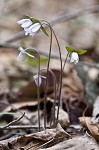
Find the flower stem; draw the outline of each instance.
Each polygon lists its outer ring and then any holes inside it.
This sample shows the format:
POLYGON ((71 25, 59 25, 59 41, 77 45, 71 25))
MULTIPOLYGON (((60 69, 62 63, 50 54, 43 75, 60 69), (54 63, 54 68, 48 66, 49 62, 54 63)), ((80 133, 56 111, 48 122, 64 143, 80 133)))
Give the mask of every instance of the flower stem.
MULTIPOLYGON (((46 119, 47 115, 46 110, 46 102, 47 96, 48 82, 48 78, 46 80, 46 87, 44 99, 44 127, 46 130, 46 119)), ((47 71, 47 77, 48 77, 49 71, 49 67, 51 55, 52 41, 52 30, 50 26, 49 25, 51 33, 50 39, 50 43, 49 54, 48 58, 47 71)))
MULTIPOLYGON (((37 93, 38 105, 38 120, 39 132, 40 130, 40 87, 41 86, 37 86, 37 93)), ((39 56, 38 69, 38 85, 39 85, 39 81, 40 69, 40 56, 39 56)))
MULTIPOLYGON (((37 92, 38 106, 38 126, 40 132, 40 88, 41 87, 37 86, 37 92)), ((32 50, 32 51, 37 53, 38 55, 38 74, 37 72, 38 76, 38 84, 39 86, 39 82, 40 68, 40 55, 38 51, 36 49, 32 48, 28 48, 25 50, 32 50)), ((31 56, 30 55, 30 57, 31 57, 31 56)), ((33 58, 33 57, 32 56, 32 58, 33 58)))
POLYGON ((63 73, 62 68, 62 59, 61 54, 60 45, 56 35, 53 29, 52 28, 53 32, 54 35, 58 46, 60 59, 61 66, 61 70, 59 82, 60 85, 59 92, 58 107, 57 114, 57 119, 58 121, 59 111, 60 103, 61 99, 61 95, 62 85, 62 71, 63 73))
POLYGON ((58 103, 58 108, 57 115, 57 119, 58 121, 59 111, 60 103, 61 99, 61 95, 62 85, 62 62, 61 51, 59 42, 55 33, 49 22, 48 22, 44 20, 41 21, 45 22, 45 24, 49 26, 51 31, 52 31, 56 40, 58 46, 59 52, 60 62, 61 66, 61 70, 59 82, 58 86, 59 90, 58 103), (60 88, 59 86, 60 84, 60 88))
MULTIPOLYGON (((51 74, 53 79, 54 87, 54 91, 55 95, 54 96, 54 100, 53 107, 51 115, 52 115, 51 117, 50 126, 52 121, 54 121, 55 124, 55 110, 56 100, 57 96, 56 89, 57 80, 55 75, 51 69, 49 69, 48 70, 51 74)), ((46 71, 47 69, 41 69, 40 72, 41 74, 42 71, 46 71)))
POLYGON ((62 71, 63 72, 67 61, 68 55, 69 57, 69 53, 68 51, 66 58, 63 66, 62 71))

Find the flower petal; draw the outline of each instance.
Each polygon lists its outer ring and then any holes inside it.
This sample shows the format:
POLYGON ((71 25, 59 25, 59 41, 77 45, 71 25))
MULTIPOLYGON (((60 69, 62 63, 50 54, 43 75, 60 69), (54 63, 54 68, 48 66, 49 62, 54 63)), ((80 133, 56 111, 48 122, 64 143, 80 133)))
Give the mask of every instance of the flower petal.
POLYGON ((36 23, 32 25, 32 32, 36 32, 40 29, 41 25, 40 23, 36 23))
POLYGON ((26 58, 26 54, 22 52, 20 52, 17 58, 18 61, 24 61, 26 58))
POLYGON ((79 61, 79 57, 77 53, 75 52, 74 52, 71 54, 70 63, 73 62, 75 63, 73 64, 77 64, 79 61))
POLYGON ((26 21, 21 25, 21 27, 26 28, 30 27, 31 24, 32 26, 32 21, 30 20, 26 21))
POLYGON ((26 36, 29 34, 26 30, 25 35, 26 36))
POLYGON ((31 19, 24 19, 17 21, 18 24, 22 24, 30 20, 31 19))
POLYGON ((41 85, 42 81, 42 80, 39 74, 39 77, 38 75, 34 75, 33 77, 36 85, 39 86, 41 85), (39 79, 39 80, 38 81, 38 79, 39 79))
POLYGON ((21 47, 18 48, 19 51, 24 53, 25 51, 26 50, 21 47))
POLYGON ((36 33, 32 32, 29 34, 33 37, 36 33))

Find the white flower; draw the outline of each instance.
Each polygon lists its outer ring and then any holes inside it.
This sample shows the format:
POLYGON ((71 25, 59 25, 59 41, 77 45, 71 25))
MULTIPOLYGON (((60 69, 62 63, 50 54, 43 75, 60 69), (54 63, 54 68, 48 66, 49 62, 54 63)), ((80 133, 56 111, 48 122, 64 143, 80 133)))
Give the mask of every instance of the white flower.
POLYGON ((21 47, 20 46, 18 50, 20 51, 20 52, 18 56, 17 55, 17 60, 20 61, 24 61, 26 57, 25 50, 21 47))
POLYGON ((29 19, 24 19, 20 20, 16 23, 21 24, 21 27, 24 28, 25 32, 26 30, 25 34, 26 36, 30 33, 28 32, 29 28, 33 23, 30 19, 29 19))
POLYGON ((20 20, 17 22, 19 25, 20 23, 23 28, 26 27, 30 26, 32 23, 33 22, 29 19, 24 19, 20 20))
POLYGON ((34 23, 29 19, 23 19, 19 21, 16 23, 21 24, 21 27, 24 28, 25 32, 26 37, 28 34, 34 36, 39 29, 41 28, 41 24, 39 23, 34 23))
POLYGON ((70 64, 71 62, 75 62, 73 63, 76 64, 79 62, 79 57, 77 53, 76 52, 72 52, 70 60, 70 64))
POLYGON ((32 25, 29 29, 30 29, 30 33, 34 32, 32 33, 34 33, 38 31, 40 29, 41 25, 40 23, 36 23, 32 25))
POLYGON ((46 77, 45 76, 37 75, 39 74, 33 76, 33 77, 36 85, 39 86, 41 85, 42 81, 41 77, 42 78, 46 79, 46 77))
POLYGON ((20 52, 18 56, 17 55, 17 60, 20 61, 25 61, 26 57, 26 55, 31 56, 29 57, 35 58, 35 57, 27 52, 25 51, 28 49, 24 49, 21 47, 20 46, 18 50, 20 51, 20 52))
POLYGON ((19 24, 22 24, 29 21, 31 19, 22 19, 16 22, 19 24))
POLYGON ((35 32, 38 32, 39 28, 40 30, 41 24, 40 23, 36 23, 27 28, 24 28, 25 32, 25 35, 31 34, 29 35, 33 36, 37 33, 35 32))
POLYGON ((26 28, 30 27, 32 25, 32 21, 30 20, 29 20, 25 22, 21 25, 21 27, 26 28))

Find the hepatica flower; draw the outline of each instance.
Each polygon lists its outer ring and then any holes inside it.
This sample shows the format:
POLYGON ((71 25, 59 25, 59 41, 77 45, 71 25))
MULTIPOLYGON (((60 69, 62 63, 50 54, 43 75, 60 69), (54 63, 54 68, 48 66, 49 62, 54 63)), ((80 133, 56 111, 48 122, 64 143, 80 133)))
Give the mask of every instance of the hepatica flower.
POLYGON ((21 47, 20 46, 18 50, 20 51, 20 52, 18 56, 17 55, 17 60, 20 61, 25 61, 26 57, 26 55, 31 56, 29 57, 35 58, 35 57, 27 52, 28 49, 24 49, 21 47))
POLYGON ((18 50, 20 51, 20 52, 18 56, 17 55, 17 60, 20 61, 24 61, 26 57, 25 51, 26 50, 21 47, 20 46, 18 50))
POLYGON ((39 86, 40 86, 42 82, 42 78, 46 79, 46 77, 45 76, 37 75, 39 74, 33 76, 33 77, 36 85, 39 86))
POLYGON ((32 19, 23 19, 21 20, 20 20, 16 23, 20 24, 23 29, 24 29, 26 37, 28 35, 34 36, 38 31, 39 31, 41 27, 41 23, 38 21, 34 23, 32 23, 34 22, 30 20, 32 19))
POLYGON ((71 55, 70 59, 70 63, 74 62, 74 64, 77 64, 79 61, 79 57, 78 53, 74 52, 72 52, 71 55))
POLYGON ((76 65, 79 61, 79 55, 81 55, 87 52, 87 50, 83 50, 81 49, 77 50, 71 47, 66 47, 67 52, 68 51, 70 59, 70 63, 72 63, 72 62, 76 65))

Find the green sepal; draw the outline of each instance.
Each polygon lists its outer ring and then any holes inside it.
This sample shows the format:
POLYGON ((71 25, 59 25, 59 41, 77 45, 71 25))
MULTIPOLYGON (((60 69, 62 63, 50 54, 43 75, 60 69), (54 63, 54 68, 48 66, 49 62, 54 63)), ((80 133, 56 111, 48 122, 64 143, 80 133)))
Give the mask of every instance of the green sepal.
POLYGON ((26 20, 27 19, 29 19, 34 23, 40 23, 40 21, 36 18, 30 17, 27 15, 25 15, 26 20))
POLYGON ((75 50, 75 52, 76 52, 80 55, 81 55, 87 52, 87 50, 83 50, 81 49, 79 50, 75 50))
POLYGON ((87 50, 78 49, 78 50, 75 49, 71 47, 66 47, 66 50, 70 53, 76 52, 77 54, 81 55, 87 52, 87 50))
POLYGON ((34 23, 40 23, 40 21, 38 19, 34 18, 30 18, 30 20, 34 23))
POLYGON ((47 36, 49 36, 46 29, 43 27, 41 27, 40 30, 47 36))
POLYGON ((66 50, 70 53, 75 52, 75 49, 71 47, 66 47, 66 50))
MULTIPOLYGON (((27 16, 26 17, 26 18, 31 20, 33 23, 33 24, 38 23, 42 24, 41 23, 39 19, 38 21, 38 19, 27 16)), ((47 37, 48 35, 48 34, 46 30, 42 25, 40 29, 47 37)))

